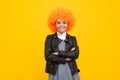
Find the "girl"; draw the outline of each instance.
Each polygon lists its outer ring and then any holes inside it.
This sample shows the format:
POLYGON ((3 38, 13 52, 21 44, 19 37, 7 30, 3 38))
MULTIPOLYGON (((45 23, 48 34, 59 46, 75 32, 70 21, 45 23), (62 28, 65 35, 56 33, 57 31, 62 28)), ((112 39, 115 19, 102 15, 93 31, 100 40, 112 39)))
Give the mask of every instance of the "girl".
POLYGON ((45 70, 48 74, 49 72, 49 80, 80 80, 80 78, 78 74, 79 71, 80 73, 80 71, 77 66, 76 61, 76 60, 79 56, 79 48, 77 44, 77 41, 75 36, 72 36, 67 33, 68 32, 71 30, 74 25, 75 21, 75 19, 69 10, 63 9, 64 8, 59 8, 55 10, 54 10, 50 16, 49 17, 48 22, 49 28, 53 31, 51 32, 55 32, 53 34, 47 35, 45 43, 45 52, 46 66, 46 70, 45 70))

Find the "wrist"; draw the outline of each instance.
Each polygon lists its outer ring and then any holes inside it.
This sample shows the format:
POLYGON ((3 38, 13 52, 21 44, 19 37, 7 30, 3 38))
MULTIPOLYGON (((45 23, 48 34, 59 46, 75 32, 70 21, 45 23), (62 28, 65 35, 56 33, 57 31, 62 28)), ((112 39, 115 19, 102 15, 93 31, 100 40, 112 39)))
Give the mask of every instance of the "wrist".
POLYGON ((58 51, 58 55, 61 56, 62 56, 63 52, 63 50, 59 50, 61 51, 58 51))

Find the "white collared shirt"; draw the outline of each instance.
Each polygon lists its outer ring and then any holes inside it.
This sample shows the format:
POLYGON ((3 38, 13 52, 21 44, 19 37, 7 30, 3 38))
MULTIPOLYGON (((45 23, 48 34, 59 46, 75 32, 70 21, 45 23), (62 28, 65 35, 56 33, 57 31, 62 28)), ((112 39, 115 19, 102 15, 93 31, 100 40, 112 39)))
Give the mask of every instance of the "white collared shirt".
POLYGON ((66 32, 62 33, 62 34, 58 32, 57 33, 57 37, 63 40, 67 39, 66 38, 66 32))

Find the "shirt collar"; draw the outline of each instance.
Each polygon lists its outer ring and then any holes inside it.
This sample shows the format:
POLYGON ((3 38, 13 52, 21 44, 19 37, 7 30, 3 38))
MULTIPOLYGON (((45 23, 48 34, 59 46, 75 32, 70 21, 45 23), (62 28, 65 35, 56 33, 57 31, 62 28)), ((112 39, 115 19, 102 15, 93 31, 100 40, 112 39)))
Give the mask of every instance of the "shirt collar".
POLYGON ((63 40, 67 39, 66 38, 66 32, 62 33, 62 34, 58 32, 57 33, 58 38, 62 39, 63 40))
POLYGON ((58 32, 57 31, 57 35, 66 36, 66 32, 62 33, 62 34, 58 32))

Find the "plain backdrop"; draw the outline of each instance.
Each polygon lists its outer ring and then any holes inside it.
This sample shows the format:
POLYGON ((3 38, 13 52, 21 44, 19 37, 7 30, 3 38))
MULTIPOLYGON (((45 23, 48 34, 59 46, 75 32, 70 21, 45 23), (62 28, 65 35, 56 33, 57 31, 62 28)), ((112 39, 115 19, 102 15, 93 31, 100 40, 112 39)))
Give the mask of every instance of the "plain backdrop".
POLYGON ((78 44, 80 48, 80 55, 78 59, 77 60, 78 67, 79 67, 81 71, 79 74, 81 78, 81 80, 120 80, 120 73, 119 75, 120 69, 120 49, 119 51, 120 45, 120 38, 119 40, 120 35, 119 31, 120 23, 119 0, 2 0, 0 3, 0 56, 0 80, 48 80, 48 74, 45 73, 45 68, 44 49, 44 45, 45 39, 48 34, 52 34, 48 27, 47 22, 48 17, 53 10, 59 7, 62 7, 71 10, 76 19, 76 23, 72 30, 69 34, 74 35, 76 36, 78 44))

